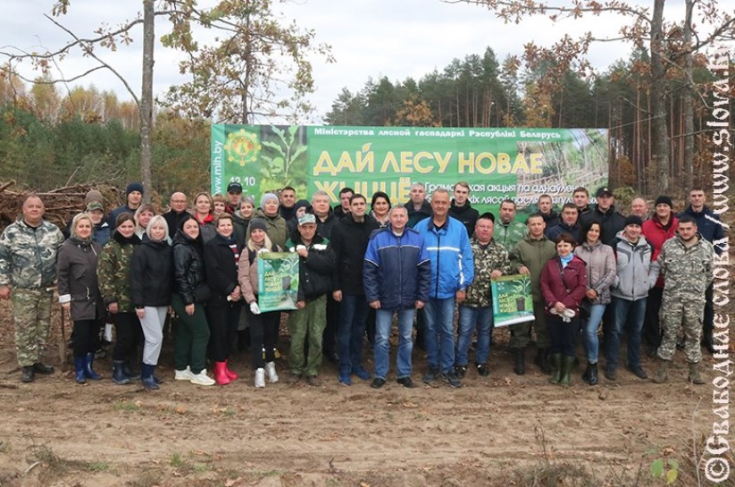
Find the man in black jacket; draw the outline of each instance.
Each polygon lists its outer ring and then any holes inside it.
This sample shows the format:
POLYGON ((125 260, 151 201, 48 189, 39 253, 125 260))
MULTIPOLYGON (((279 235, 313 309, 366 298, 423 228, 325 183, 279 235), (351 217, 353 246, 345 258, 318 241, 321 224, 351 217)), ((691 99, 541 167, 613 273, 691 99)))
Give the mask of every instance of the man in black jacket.
POLYGON ((625 226, 625 217, 616 210, 614 203, 614 196, 611 188, 604 186, 597 189, 596 196, 597 203, 592 211, 580 215, 579 223, 583 227, 588 223, 594 221, 599 223, 601 227, 601 234, 600 239, 604 244, 611 245, 619 232, 623 230, 625 226))
POLYGON ((425 186, 421 183, 413 183, 410 189, 410 202, 406 204, 406 207, 408 215, 408 227, 412 228, 420 221, 433 215, 430 203, 426 199, 426 195, 425 186))
POLYGON ((360 194, 354 194, 350 199, 350 210, 333 228, 331 242, 337 261, 332 278, 333 289, 332 297, 340 306, 337 337, 339 354, 339 380, 341 384, 350 385, 352 373, 363 380, 369 380, 370 374, 361 364, 362 341, 365 331, 369 308, 366 301, 363 283, 363 265, 365 252, 372 232, 379 227, 378 222, 366 214, 367 206, 366 198, 360 194))
POLYGON ((455 183, 453 197, 451 202, 451 206, 449 210, 449 216, 459 220, 465 227, 469 238, 474 232, 474 228, 479 215, 478 211, 472 207, 469 201, 470 189, 469 183, 463 181, 455 183))
POLYGON ((167 223, 171 233, 170 237, 173 238, 176 232, 181 226, 184 220, 188 219, 190 215, 187 210, 188 202, 186 194, 182 192, 174 192, 170 198, 170 210, 162 215, 167 223))
POLYGON ((339 193, 339 197, 340 203, 336 205, 333 209, 333 213, 337 219, 340 219, 346 215, 350 213, 351 199, 354 194, 354 190, 349 187, 343 187, 339 193))

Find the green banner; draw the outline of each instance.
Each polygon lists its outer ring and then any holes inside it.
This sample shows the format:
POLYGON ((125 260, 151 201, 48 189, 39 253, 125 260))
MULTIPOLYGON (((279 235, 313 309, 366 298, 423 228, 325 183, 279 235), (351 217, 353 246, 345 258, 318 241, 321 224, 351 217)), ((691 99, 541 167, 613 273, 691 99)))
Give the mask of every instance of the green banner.
POLYGON ((530 278, 526 275, 510 275, 501 277, 492 280, 491 284, 493 304, 494 324, 495 327, 504 326, 534 320, 531 286, 530 278))
POLYGON ((262 252, 258 254, 258 285, 259 289, 258 304, 261 312, 292 310, 297 309, 296 305, 298 298, 299 274, 299 254, 290 253, 262 252))
POLYGON ((471 190, 470 203, 481 211, 497 209, 502 199, 513 198, 521 209, 535 203, 540 194, 549 194, 557 205, 570 201, 573 189, 581 185, 592 190, 607 183, 609 150, 606 129, 441 128, 392 127, 282 126, 213 125, 212 129, 211 152, 212 192, 224 194, 228 183, 236 180, 243 185, 244 193, 260 196, 263 192, 293 186, 299 198, 308 198, 317 190, 324 190, 336 204, 340 188, 350 187, 370 198, 375 191, 386 191, 393 202, 408 202, 411 183, 418 182, 425 184, 428 195, 439 186, 450 190, 457 181, 468 181, 471 190))

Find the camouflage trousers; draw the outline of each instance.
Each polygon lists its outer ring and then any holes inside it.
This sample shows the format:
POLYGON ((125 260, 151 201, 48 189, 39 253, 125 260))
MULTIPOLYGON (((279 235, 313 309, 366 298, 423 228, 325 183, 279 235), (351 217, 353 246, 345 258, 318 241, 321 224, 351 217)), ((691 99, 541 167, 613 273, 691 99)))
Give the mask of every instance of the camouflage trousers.
POLYGON ((44 289, 27 289, 13 288, 11 296, 13 308, 13 316, 15 332, 15 340, 17 359, 20 367, 29 366, 41 361, 50 333, 50 320, 53 291, 48 291, 44 289))
POLYGON ((663 332, 662 342, 658 349, 658 357, 664 360, 672 360, 676 347, 676 343, 680 328, 683 326, 686 339, 685 354, 689 363, 699 363, 702 358, 700 342, 702 333, 705 302, 703 296, 691 297, 679 295, 672 297, 667 295, 665 290, 660 315, 663 332))
POLYGON ((531 331, 532 325, 536 333, 536 341, 537 347, 546 349, 550 347, 550 340, 546 324, 543 303, 533 301, 533 309, 535 320, 515 324, 509 326, 511 332, 510 349, 523 349, 527 347, 531 339, 531 331))
POLYGON ((321 365, 323 332, 326 325, 326 294, 312 301, 308 301, 304 309, 292 311, 288 320, 288 326, 290 337, 289 365, 292 373, 308 376, 317 376, 321 365), (308 352, 306 357, 304 356, 305 344, 308 335, 308 352))

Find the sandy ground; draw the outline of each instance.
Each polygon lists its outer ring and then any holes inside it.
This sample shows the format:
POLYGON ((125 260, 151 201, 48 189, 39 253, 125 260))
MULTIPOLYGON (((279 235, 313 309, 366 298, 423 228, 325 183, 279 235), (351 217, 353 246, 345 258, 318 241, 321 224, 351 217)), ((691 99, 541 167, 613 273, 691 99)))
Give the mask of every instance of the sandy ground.
MULTIPOLYGON (((323 387, 314 388, 302 383, 290 386, 282 382, 257 391, 253 386, 247 353, 233 357, 234 369, 244 376, 232 385, 204 388, 173 380, 171 346, 164 350, 159 374, 166 380, 159 391, 147 392, 138 384, 117 387, 110 381, 110 358, 99 360, 97 370, 105 373, 105 380, 84 386, 74 384, 70 366, 62 365, 54 342, 48 356, 58 370, 53 376, 40 377, 31 385, 21 384, 13 346, 8 302, 0 303, 0 404, 3 414, 0 424, 0 486, 359 486, 590 485, 666 485, 662 479, 652 479, 651 467, 657 459, 678 461, 678 485, 697 485, 694 446, 699 450, 712 424, 711 387, 686 384, 686 365, 680 351, 666 386, 640 380, 622 368, 615 383, 603 379, 595 388, 582 383, 577 369, 572 388, 553 387, 532 363, 532 350, 526 376, 513 375, 506 331, 496 330, 489 378, 480 378, 473 369, 457 391, 443 384, 407 390, 395 383, 394 358, 388 384, 377 392, 358 379, 350 388, 338 385, 335 366, 322 365, 323 387)), ((424 353, 414 351, 414 380, 419 381, 425 365, 424 353)), ((645 357, 644 366, 652 376, 655 366, 645 357)), ((285 379, 285 360, 278 360, 278 368, 285 379)), ((278 348, 287 350, 287 338, 283 336, 278 348)), ((366 365, 372 370, 370 352, 366 349, 366 365)), ((711 369, 712 359, 707 355, 705 366, 711 369)))

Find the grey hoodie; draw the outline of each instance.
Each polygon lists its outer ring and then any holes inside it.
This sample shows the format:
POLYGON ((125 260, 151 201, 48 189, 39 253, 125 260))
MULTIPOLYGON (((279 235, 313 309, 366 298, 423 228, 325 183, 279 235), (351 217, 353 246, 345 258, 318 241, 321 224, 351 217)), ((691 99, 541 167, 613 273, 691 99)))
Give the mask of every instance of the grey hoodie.
POLYGON ((655 285, 659 272, 659 263, 651 261, 653 249, 642 234, 635 244, 629 242, 623 235, 623 231, 619 231, 612 245, 617 257, 617 274, 611 291, 612 297, 634 301, 646 298, 649 290, 655 285))

